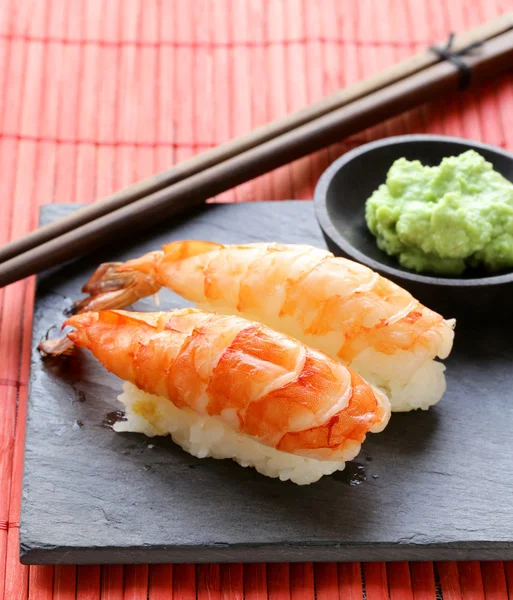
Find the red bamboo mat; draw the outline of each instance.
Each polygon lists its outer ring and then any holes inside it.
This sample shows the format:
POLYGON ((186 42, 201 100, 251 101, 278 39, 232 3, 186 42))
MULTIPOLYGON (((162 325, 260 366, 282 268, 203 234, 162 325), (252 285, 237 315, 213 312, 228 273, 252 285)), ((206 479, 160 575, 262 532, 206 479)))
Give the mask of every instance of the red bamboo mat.
MULTIPOLYGON (((89 202, 193 154, 315 100, 337 88, 356 81, 447 36, 450 30, 460 31, 513 8, 513 0, 358 0, 1 0, 0 13, 0 244, 23 234, 37 225, 39 205, 51 202, 89 202)), ((219 565, 94 566, 24 567, 18 562, 18 527, 34 281, 29 279, 0 291, 0 599, 19 600, 76 599, 246 599, 297 600, 342 598, 361 599, 507 598, 513 587, 513 563, 454 563, 219 565)), ((478 92, 469 92, 414 111, 226 193, 215 200, 226 202, 266 199, 310 199, 317 178, 330 161, 353 145, 378 137, 409 132, 434 132, 468 137, 513 149, 513 77, 509 74, 478 92)))

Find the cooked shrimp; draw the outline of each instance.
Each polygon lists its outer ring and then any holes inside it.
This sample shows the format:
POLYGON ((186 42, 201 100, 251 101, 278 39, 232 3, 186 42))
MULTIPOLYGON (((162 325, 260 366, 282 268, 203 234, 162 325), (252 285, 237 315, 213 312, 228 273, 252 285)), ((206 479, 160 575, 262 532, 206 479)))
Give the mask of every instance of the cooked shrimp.
POLYGON ((167 244, 162 251, 153 252, 114 268, 102 266, 84 289, 91 295, 78 305, 79 310, 96 310, 115 305, 122 307, 165 286, 201 307, 256 320, 295 337, 354 367, 364 378, 385 390, 390 397, 393 410, 409 410, 413 408, 427 408, 439 400, 445 390, 444 366, 432 359, 447 357, 452 347, 454 323, 423 306, 405 290, 364 266, 310 246, 263 243, 224 246, 220 244, 200 241, 184 241, 167 244))
POLYGON ((318 460, 346 460, 356 455, 367 433, 381 431, 388 422, 390 410, 388 398, 368 384, 353 370, 294 339, 259 324, 237 317, 186 309, 167 313, 132 313, 121 311, 86 312, 72 317, 65 323, 77 329, 67 335, 76 345, 89 349, 104 366, 122 379, 132 383, 144 392, 169 399, 176 407, 218 419, 237 433, 279 451, 318 460))

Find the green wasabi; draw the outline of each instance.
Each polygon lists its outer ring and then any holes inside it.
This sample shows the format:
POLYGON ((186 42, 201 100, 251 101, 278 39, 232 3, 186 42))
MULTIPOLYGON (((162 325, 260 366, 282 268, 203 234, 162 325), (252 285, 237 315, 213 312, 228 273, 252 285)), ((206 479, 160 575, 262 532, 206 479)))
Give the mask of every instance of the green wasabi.
POLYGON ((482 266, 490 272, 513 267, 513 184, 493 169, 492 165, 476 152, 471 149, 460 156, 444 158, 439 166, 431 167, 403 158, 396 160, 388 172, 386 182, 375 191, 366 203, 366 221, 370 230, 376 237, 379 248, 390 255, 397 256, 402 266, 415 271, 454 275, 460 274, 468 267, 482 266))

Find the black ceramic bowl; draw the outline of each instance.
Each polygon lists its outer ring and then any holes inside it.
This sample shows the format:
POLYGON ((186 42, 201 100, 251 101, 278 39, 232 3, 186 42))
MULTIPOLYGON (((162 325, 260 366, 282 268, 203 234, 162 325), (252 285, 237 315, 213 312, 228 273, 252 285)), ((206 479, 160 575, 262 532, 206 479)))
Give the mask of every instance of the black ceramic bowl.
POLYGON ((387 173, 393 162, 398 158, 417 159, 427 165, 438 165, 444 157, 456 155, 473 148, 494 165, 495 169, 508 179, 513 182, 513 155, 498 148, 467 140, 451 137, 431 135, 409 135, 388 138, 367 144, 347 153, 334 162, 319 179, 314 196, 316 215, 329 248, 334 254, 346 257, 364 264, 407 289, 424 304, 447 317, 455 317, 460 320, 469 321, 488 319, 511 320, 513 299, 513 270, 492 276, 484 271, 467 271, 462 276, 449 278, 417 274, 402 267, 396 258, 389 256, 377 248, 376 239, 367 228, 364 216, 366 200, 379 185, 385 182, 387 173))

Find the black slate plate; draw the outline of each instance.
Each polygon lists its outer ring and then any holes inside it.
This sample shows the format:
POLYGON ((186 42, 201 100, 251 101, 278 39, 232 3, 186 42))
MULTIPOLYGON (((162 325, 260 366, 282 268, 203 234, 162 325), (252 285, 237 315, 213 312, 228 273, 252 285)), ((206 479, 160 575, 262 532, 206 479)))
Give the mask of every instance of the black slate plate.
MULTIPOLYGON (((439 405, 427 412, 395 415, 384 433, 370 436, 357 460, 363 467, 367 480, 357 487, 347 484, 351 478, 345 471, 304 488, 270 479, 228 461, 192 458, 166 438, 149 438, 135 434, 116 434, 102 424, 106 414, 119 408, 116 399, 122 384, 84 353, 61 368, 56 363, 45 366, 35 349, 32 358, 21 525, 21 560, 28 564, 139 562, 414 560, 513 559, 513 469, 513 372, 513 340, 509 329, 479 327, 457 329, 456 347, 448 363, 448 392, 439 405)), ((120 249, 113 248, 39 277, 34 320, 34 347, 50 326, 61 323, 64 310, 80 293, 80 287, 100 260, 128 260, 173 239, 200 238, 229 243, 262 240, 308 243, 325 246, 310 202, 286 202, 212 206, 148 238, 131 239, 120 249)), ((43 208, 44 223, 74 209, 63 205, 43 208)), ((166 292, 161 297, 166 308, 184 303, 166 292)), ((151 311, 152 301, 145 301, 140 307, 151 311)))

